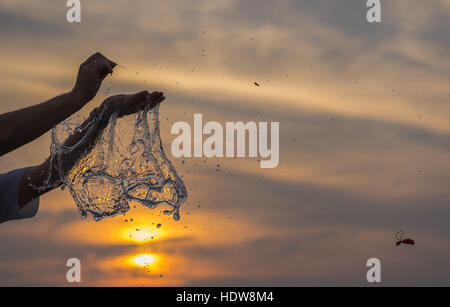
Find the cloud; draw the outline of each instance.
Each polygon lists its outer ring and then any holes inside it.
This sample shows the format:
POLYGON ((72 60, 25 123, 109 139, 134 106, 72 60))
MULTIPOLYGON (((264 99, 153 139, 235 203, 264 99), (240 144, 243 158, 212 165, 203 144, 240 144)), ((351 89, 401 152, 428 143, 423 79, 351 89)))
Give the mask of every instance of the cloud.
MULTIPOLYGON (((87 284, 252 285, 365 285, 365 260, 376 255, 382 257, 386 284, 448 284, 448 208, 448 184, 450 175, 448 90, 450 62, 446 54, 450 43, 447 34, 450 6, 446 0, 383 2, 382 23, 376 25, 365 22, 365 1, 195 1, 114 1, 100 0, 83 2, 81 25, 70 25, 65 20, 66 5, 48 1, 3 0, 0 6, 1 63, 0 94, 2 113, 33 104, 72 89, 77 67, 91 52, 100 51, 122 65, 104 83, 99 95, 81 111, 86 114, 106 97, 106 93, 134 92, 146 88, 164 90, 167 99, 161 108, 161 130, 167 154, 173 136, 169 134, 172 123, 180 120, 192 122, 193 113, 202 113, 205 121, 280 121, 280 167, 272 170, 260 170, 256 159, 186 159, 184 164, 169 155, 184 178, 190 194, 179 223, 167 220, 156 210, 134 209, 126 216, 97 223, 79 220, 75 205, 67 192, 53 191, 41 198, 41 210, 34 220, 1 224, 0 285, 64 284, 65 258, 78 255, 87 264, 87 284), (132 255, 151 251, 163 257, 159 273, 149 274, 146 270, 122 264, 132 255), (151 242, 135 242, 128 236, 137 224, 152 227, 155 221, 163 222, 164 233, 151 242), (395 249, 393 234, 401 228, 419 242, 413 249, 395 249), (122 221, 133 216, 136 224, 122 221)), ((50 139, 47 135, 23 148, 1 158, 1 171, 42 162, 48 154, 50 139)))

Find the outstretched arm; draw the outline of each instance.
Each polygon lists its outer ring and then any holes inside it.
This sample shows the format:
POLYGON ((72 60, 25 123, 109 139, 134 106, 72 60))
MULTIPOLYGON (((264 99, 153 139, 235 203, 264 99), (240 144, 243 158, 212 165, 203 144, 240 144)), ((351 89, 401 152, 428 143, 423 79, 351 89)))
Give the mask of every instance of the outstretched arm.
POLYGON ((19 110, 0 115, 0 156, 16 149, 30 142, 44 134, 57 124, 79 110, 95 96, 100 87, 103 80, 107 75, 112 72, 116 64, 105 57, 100 53, 96 53, 90 57, 83 63, 80 66, 75 86, 71 92, 59 96, 37 105, 19 110))
MULTIPOLYGON (((150 95, 146 90, 132 95, 118 95, 107 98, 98 108, 94 109, 92 116, 98 119, 95 120, 91 117, 81 124, 74 134, 68 137, 64 143, 65 147, 72 147, 72 150, 61 157, 64 171, 69 171, 79 159, 92 149, 96 140, 106 126, 111 116, 117 111, 119 117, 135 113, 149 105, 151 109, 164 100, 165 98, 162 92, 152 92, 150 95)), ((21 208, 33 199, 51 190, 62 182, 56 165, 49 165, 57 162, 49 158, 43 164, 29 168, 22 177, 19 189, 18 201, 21 208), (42 186, 49 177, 51 186, 45 189, 35 188, 42 186)))

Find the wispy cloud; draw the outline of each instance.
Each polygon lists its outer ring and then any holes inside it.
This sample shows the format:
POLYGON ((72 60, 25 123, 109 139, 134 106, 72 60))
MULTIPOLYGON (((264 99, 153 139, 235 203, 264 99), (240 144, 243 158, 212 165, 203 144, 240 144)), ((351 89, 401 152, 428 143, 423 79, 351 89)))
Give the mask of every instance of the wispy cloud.
MULTIPOLYGON (((146 88, 163 90, 167 98, 161 108, 161 130, 166 150, 170 147, 172 123, 180 120, 192 122, 193 113, 202 113, 206 121, 280 121, 280 164, 277 169, 261 170, 254 159, 186 159, 185 163, 171 157, 189 189, 189 204, 184 205, 181 222, 173 222, 156 210, 135 208, 126 216, 99 222, 79 220, 74 203, 67 192, 54 191, 41 198, 41 210, 35 219, 0 225, 0 285, 65 284, 65 259, 79 256, 88 268, 83 277, 86 284, 139 285, 246 285, 365 284, 365 261, 374 255, 382 258, 386 284, 449 284, 448 237, 450 229, 447 225, 450 169, 449 38, 450 5, 444 0, 383 2, 383 23, 375 25, 365 22, 365 1, 294 1, 132 1, 83 1, 82 24, 68 24, 65 20, 66 7, 53 1, 4 0, 0 5, 0 89, 1 113, 24 107, 71 89, 78 65, 92 52, 101 51, 122 65, 105 82, 97 97, 81 111, 86 114, 105 97, 105 91, 113 93, 132 92, 146 88), (141 253, 154 253, 161 260, 153 272, 127 264, 127 259, 141 253), (395 249, 393 233, 403 228, 419 242, 415 249, 395 249), (150 240, 137 236, 138 228, 152 233, 156 229, 153 223, 163 223, 163 229, 150 240)), ((48 154, 50 137, 46 136, 0 159, 0 171, 42 162, 48 154)))

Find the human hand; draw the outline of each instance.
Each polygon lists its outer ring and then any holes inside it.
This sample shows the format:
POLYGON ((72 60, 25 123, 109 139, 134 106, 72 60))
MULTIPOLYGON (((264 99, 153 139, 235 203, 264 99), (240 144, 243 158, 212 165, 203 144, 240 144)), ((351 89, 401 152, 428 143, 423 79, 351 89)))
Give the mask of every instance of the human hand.
POLYGON ((114 112, 118 112, 118 116, 121 117, 138 112, 148 107, 151 109, 160 103, 165 99, 164 94, 161 92, 155 91, 151 93, 147 91, 142 91, 134 94, 124 95, 117 95, 109 97, 103 102, 98 111, 104 119, 108 119, 114 112))
POLYGON ((100 87, 102 82, 107 75, 108 74, 113 72, 113 68, 117 65, 115 62, 111 61, 101 54, 102 53, 97 52, 91 56, 84 62, 80 65, 77 77, 76 83, 72 91, 76 95, 79 100, 81 107, 94 98, 98 91, 100 87))

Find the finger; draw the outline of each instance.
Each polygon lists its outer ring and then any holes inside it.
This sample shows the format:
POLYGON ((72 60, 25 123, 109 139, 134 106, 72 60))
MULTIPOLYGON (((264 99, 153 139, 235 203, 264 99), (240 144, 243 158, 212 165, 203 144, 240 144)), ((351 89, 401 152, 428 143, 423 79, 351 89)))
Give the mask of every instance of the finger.
POLYGON ((150 94, 150 99, 153 100, 159 100, 163 95, 163 93, 158 91, 155 91, 150 94))
POLYGON ((99 59, 101 60, 96 60, 96 65, 95 63, 94 71, 97 73, 98 79, 102 81, 107 75, 113 72, 113 67, 108 60, 99 59))
POLYGON ((145 106, 145 101, 148 100, 148 91, 142 91, 137 93, 128 95, 123 95, 126 96, 119 106, 120 111, 119 112, 119 117, 137 112, 144 108, 141 106, 145 106))
POLYGON ((161 102, 165 99, 164 94, 163 92, 155 91, 150 94, 150 100, 152 104, 152 105, 156 105, 161 102))
POLYGON ((94 59, 100 59, 108 62, 111 66, 113 69, 116 65, 117 67, 117 63, 114 63, 116 62, 110 60, 102 54, 100 53, 98 53, 98 56, 94 59))
POLYGON ((113 61, 112 61, 108 59, 107 59, 111 65, 112 67, 113 68, 117 66, 118 64, 113 61))
POLYGON ((135 105, 139 105, 144 102, 148 101, 150 96, 149 97, 149 92, 145 90, 146 91, 143 91, 136 93, 131 96, 132 100, 132 104, 135 105))
POLYGON ((139 107, 144 102, 149 99, 148 98, 149 96, 148 91, 142 91, 137 93, 129 95, 128 96, 124 102, 122 103, 123 107, 130 110, 131 109, 139 107))
POLYGON ((83 64, 87 65, 88 64, 100 56, 101 56, 101 53, 99 52, 95 52, 97 53, 92 54, 88 59, 83 62, 83 64))
POLYGON ((149 93, 147 90, 143 90, 145 91, 142 91, 138 93, 137 94, 141 100, 143 100, 148 99, 150 94, 149 93))
POLYGON ((117 67, 117 63, 114 62, 105 57, 104 55, 99 52, 97 52, 88 58, 83 64, 85 66, 94 66, 100 65, 97 63, 101 63, 105 62, 108 63, 111 68, 110 74, 111 72, 112 74, 112 70, 116 65, 117 67))

